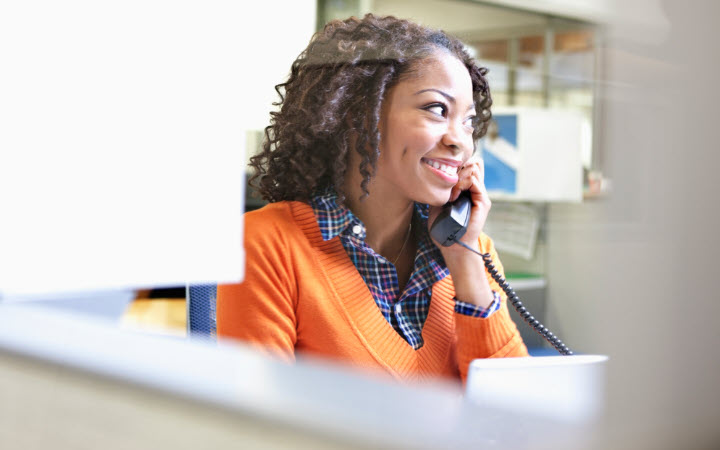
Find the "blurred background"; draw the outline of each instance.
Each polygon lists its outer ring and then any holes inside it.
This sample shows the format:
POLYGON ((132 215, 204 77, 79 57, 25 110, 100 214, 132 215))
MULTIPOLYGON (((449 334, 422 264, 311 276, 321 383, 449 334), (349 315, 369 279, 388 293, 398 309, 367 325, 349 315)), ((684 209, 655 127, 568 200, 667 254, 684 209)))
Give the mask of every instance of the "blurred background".
MULTIPOLYGON (((242 73, 243 105, 241 116, 247 159, 258 150, 276 94, 273 87, 285 79, 290 65, 314 32, 329 20, 370 13, 402 17, 445 30, 461 38, 483 66, 488 67, 499 136, 478 142, 478 152, 499 166, 490 189, 494 200, 487 231, 495 240, 508 277, 530 310, 578 353, 609 355, 607 423, 599 432, 598 448, 719 448, 720 392, 716 385, 720 377, 720 296, 717 292, 720 214, 713 185, 720 162, 716 130, 719 62, 713 47, 720 37, 716 24, 720 16, 720 3, 713 1, 607 0, 561 1, 499 0, 495 1, 425 0, 276 0, 247 4, 247 14, 253 16, 255 41, 244 44, 249 69, 242 73), (502 138, 511 145, 504 155, 493 140, 502 138)), ((184 338, 187 326, 186 285, 167 281, 155 285, 150 281, 125 288, 113 311, 92 312, 107 315, 117 328, 184 338)), ((50 307, 87 313, 96 307, 76 298, 69 302, 48 301, 50 307)), ((540 339, 520 323, 526 341, 536 355, 551 354, 540 339)), ((245 210, 264 205, 245 185, 245 210)), ((180 221, 185 212, 168 210, 161 212, 180 221)))

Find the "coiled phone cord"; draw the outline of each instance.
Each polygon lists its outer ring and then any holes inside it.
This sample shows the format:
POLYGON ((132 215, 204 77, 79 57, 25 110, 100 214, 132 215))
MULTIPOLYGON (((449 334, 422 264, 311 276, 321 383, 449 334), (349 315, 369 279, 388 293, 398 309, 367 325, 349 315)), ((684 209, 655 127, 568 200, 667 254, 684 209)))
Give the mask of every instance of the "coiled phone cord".
POLYGON ((572 355, 573 353, 566 345, 532 315, 522 303, 517 295, 507 282, 493 265, 491 255, 488 253, 484 254, 477 251, 459 240, 455 240, 455 242, 482 257, 484 263, 489 273, 506 294, 508 299, 526 323, 530 326, 555 348, 561 355, 572 355))

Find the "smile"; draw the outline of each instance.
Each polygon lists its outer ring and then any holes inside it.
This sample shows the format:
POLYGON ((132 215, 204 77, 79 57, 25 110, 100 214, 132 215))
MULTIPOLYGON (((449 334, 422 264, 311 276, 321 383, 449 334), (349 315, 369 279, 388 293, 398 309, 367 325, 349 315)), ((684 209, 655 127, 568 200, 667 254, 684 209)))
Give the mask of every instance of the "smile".
POLYGON ((423 157, 421 161, 433 168, 441 171, 450 176, 456 176, 458 172, 459 165, 451 165, 440 162, 436 160, 427 159, 423 157))

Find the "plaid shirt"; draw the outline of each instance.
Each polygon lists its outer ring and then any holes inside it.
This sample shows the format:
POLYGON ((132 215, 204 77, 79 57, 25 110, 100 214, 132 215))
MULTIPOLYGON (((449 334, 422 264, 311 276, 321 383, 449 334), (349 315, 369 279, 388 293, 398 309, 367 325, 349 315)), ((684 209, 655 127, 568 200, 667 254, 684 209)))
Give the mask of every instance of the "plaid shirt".
MULTIPOLYGON (((413 270, 405 289, 401 293, 395 265, 377 253, 365 243, 366 231, 362 222, 347 208, 337 203, 337 195, 332 189, 312 197, 310 204, 314 211, 323 239, 327 241, 339 235, 344 248, 368 287, 380 311, 393 328, 416 350, 423 346, 422 329, 429 310, 433 284, 450 275, 440 251, 434 244, 427 231, 427 205, 415 204, 413 223, 421 225, 413 228, 418 239, 418 244, 413 270)), ((490 306, 484 309, 456 299, 455 312, 475 317, 487 317, 500 308, 500 298, 498 292, 493 292, 494 298, 490 306)))

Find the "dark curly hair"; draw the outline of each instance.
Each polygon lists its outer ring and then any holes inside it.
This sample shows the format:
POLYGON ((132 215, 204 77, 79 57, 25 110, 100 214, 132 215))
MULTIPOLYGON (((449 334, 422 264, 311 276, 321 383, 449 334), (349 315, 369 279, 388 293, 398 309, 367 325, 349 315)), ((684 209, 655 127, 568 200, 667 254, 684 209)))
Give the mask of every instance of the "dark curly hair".
POLYGON ((344 201, 343 183, 348 167, 349 150, 354 149, 360 156, 361 189, 368 196, 368 184, 375 171, 379 153, 380 134, 378 127, 382 103, 386 94, 401 78, 412 75, 414 64, 440 50, 447 51, 465 64, 471 77, 477 117, 472 135, 476 140, 485 134, 491 116, 489 108, 492 102, 486 77, 487 69, 479 67, 467 52, 461 42, 443 32, 393 17, 378 17, 368 13, 364 18, 330 21, 324 29, 313 36, 308 46, 293 63, 287 82, 275 86, 281 100, 273 105, 280 106, 279 112, 272 112, 270 125, 266 127, 262 151, 249 160, 255 172, 250 180, 266 201, 294 200, 308 201, 317 190, 332 186, 338 194, 340 201, 344 201))

